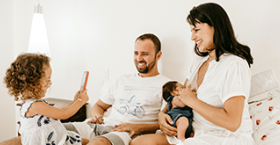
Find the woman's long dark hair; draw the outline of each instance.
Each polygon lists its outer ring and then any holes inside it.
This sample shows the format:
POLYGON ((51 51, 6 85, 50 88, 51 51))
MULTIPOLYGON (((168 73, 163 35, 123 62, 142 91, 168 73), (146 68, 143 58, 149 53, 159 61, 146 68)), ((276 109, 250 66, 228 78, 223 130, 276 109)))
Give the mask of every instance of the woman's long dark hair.
MULTIPOLYGON (((187 18, 187 22, 195 27, 197 23, 206 23, 214 28, 214 35, 213 40, 215 48, 211 49, 216 51, 216 61, 219 61, 219 56, 223 54, 224 53, 229 53, 240 57, 244 59, 248 62, 249 68, 253 62, 253 58, 251 55, 250 49, 248 46, 240 44, 235 37, 235 35, 229 18, 226 12, 220 5, 213 3, 205 3, 193 8, 187 18)), ((209 52, 200 52, 196 44, 194 49, 196 54, 200 56, 207 56, 209 52)))

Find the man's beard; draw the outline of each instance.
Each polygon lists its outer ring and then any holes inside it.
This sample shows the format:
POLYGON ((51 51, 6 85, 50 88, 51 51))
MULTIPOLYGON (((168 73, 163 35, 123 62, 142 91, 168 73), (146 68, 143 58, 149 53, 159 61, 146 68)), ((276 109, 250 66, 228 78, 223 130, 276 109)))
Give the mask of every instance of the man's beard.
POLYGON ((139 73, 148 73, 152 68, 153 70, 154 65, 155 67, 156 59, 154 59, 154 61, 142 68, 138 68, 138 65, 136 64, 143 62, 143 61, 138 62, 135 64, 137 69, 139 73))

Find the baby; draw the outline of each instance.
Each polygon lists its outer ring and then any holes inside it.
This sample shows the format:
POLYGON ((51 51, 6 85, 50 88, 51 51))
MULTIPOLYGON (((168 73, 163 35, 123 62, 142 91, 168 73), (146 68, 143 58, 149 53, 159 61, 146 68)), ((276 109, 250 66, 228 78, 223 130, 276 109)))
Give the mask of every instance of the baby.
POLYGON ((187 106, 179 100, 178 96, 181 95, 178 93, 182 90, 183 86, 183 85, 175 81, 170 81, 163 85, 163 97, 164 99, 168 104, 167 112, 166 112, 172 119, 174 123, 172 126, 177 127, 177 139, 181 140, 182 142, 188 137, 189 137, 192 131, 192 127, 191 125, 193 118, 192 108, 191 108, 187 106))

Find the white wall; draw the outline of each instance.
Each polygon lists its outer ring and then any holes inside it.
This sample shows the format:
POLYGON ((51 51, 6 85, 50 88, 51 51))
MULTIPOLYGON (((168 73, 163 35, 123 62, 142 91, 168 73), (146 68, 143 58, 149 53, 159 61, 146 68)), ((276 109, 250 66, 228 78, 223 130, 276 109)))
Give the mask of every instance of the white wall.
POLYGON ((15 104, 12 97, 11 97, 7 94, 7 90, 2 82, 3 82, 3 77, 5 76, 5 72, 6 70, 9 66, 13 59, 13 41, 12 37, 13 21, 13 8, 12 10, 13 1, 5 0, 0 0, 0 51, 1 49, 0 56, 1 59, 0 64, 0 83, 1 81, 0 88, 0 118, 1 116, 0 123, 0 142, 5 139, 8 138, 14 137, 16 133, 16 129, 15 114, 15 104))
MULTIPOLYGON (((88 86, 88 93, 90 96, 90 106, 98 99, 102 85, 102 71, 109 69, 110 80, 123 73, 131 73, 136 71, 133 61, 134 40, 140 35, 147 32, 155 33, 161 40, 162 44, 163 55, 159 66, 160 72, 172 79, 183 82, 186 76, 192 60, 194 43, 190 41, 190 30, 186 18, 190 9, 194 6, 206 1, 203 0, 190 1, 182 0, 171 1, 165 0, 144 0, 140 1, 120 0, 116 1, 112 0, 101 1, 97 0, 40 0, 40 4, 42 5, 50 44, 52 58, 53 74, 52 78, 53 84, 50 91, 46 96, 68 99, 72 99, 80 84, 82 72, 86 69, 90 71, 88 86)), ((225 8, 230 17, 239 41, 250 46, 254 60, 254 64, 252 68, 252 74, 271 68, 275 71, 278 79, 280 80, 280 70, 278 63, 280 59, 279 55, 280 51, 277 44, 279 40, 278 34, 280 30, 279 26, 280 20, 279 16, 280 12, 279 8, 280 2, 273 0, 246 0, 248 1, 238 0, 233 1, 225 0, 214 0, 225 8)), ((30 29, 34 5, 37 5, 38 0, 13 0, 13 11, 9 10, 1 10, 6 12, 0 14, 6 17, 13 15, 13 43, 9 45, 14 47, 14 58, 21 52, 27 51, 30 29)), ((1 23, 1 29, 11 29, 11 25, 1 23)), ((8 66, 8 61, 1 63, 1 70, 8 66)), ((0 102, 6 101, 8 97, 1 97, 0 102)), ((10 114, 14 113, 14 108, 10 106, 10 114)), ((12 130, 14 124, 12 122, 8 124, 12 130)), ((9 0, 0 0, 10 4, 9 0)), ((6 125, 0 124, 0 128, 6 125)))

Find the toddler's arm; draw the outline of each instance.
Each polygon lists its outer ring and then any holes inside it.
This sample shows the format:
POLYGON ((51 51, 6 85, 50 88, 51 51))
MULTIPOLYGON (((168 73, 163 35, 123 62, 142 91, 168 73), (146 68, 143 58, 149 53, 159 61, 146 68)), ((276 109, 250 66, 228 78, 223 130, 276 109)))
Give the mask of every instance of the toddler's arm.
POLYGON ((79 98, 80 90, 78 90, 75 95, 73 101, 66 106, 61 109, 64 109, 76 102, 79 98))
POLYGON ((51 118, 58 119, 66 119, 74 115, 88 100, 87 90, 86 90, 79 94, 79 98, 70 105, 62 109, 61 109, 54 107, 51 106, 43 102, 37 102, 33 103, 26 114, 26 118, 27 117, 33 116, 38 114, 46 116, 51 118))

